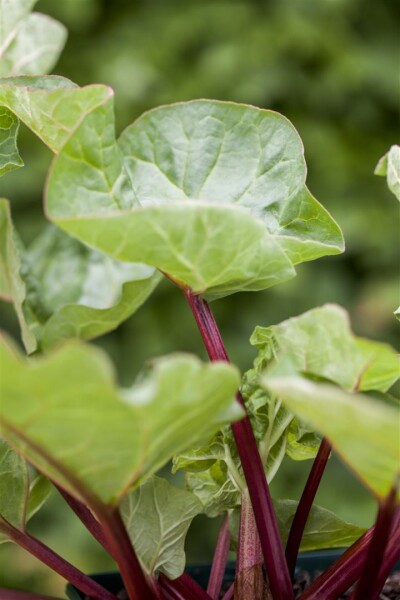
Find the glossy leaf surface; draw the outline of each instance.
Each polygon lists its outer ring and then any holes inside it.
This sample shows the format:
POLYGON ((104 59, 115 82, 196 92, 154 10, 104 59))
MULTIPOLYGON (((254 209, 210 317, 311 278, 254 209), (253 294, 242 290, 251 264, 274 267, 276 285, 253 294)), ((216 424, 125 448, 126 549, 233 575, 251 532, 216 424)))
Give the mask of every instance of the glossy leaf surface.
POLYGON ((0 86, 0 102, 12 110, 57 153, 47 185, 47 211, 53 221, 73 235, 120 260, 148 263, 167 273, 182 284, 213 297, 238 291, 263 289, 292 277, 296 263, 343 250, 343 240, 338 226, 307 190, 304 183, 306 172, 301 141, 293 126, 281 115, 247 106, 213 101, 197 101, 162 107, 143 115, 115 141, 113 106, 110 90, 104 86, 72 87, 59 77, 19 81, 9 81, 0 86))
POLYGON ((126 498, 121 506, 121 513, 135 549, 147 573, 152 574, 163 573, 170 579, 178 578, 183 572, 185 565, 184 543, 187 532, 194 517, 202 512, 203 508, 196 496, 188 491, 174 487, 167 481, 159 477, 153 476, 126 498))
POLYGON ((8 172, 23 166, 23 162, 19 154, 16 141, 19 127, 19 122, 16 116, 10 111, 4 107, 0 107, 0 176, 1 176, 8 172))
POLYGON ((205 366, 196 358, 186 355, 178 355, 157 360, 150 372, 143 375, 132 388, 121 390, 115 385, 113 372, 107 357, 96 348, 77 344, 69 344, 42 358, 27 360, 17 355, 3 342, 1 346, 1 360, 4 374, 1 381, 1 404, 0 425, 2 434, 40 470, 75 496, 90 503, 117 504, 132 486, 140 483, 163 465, 176 453, 209 436, 223 425, 240 417, 242 412, 234 397, 239 378, 234 367, 221 363, 205 366))
POLYGON ((120 262, 94 251, 52 226, 44 230, 29 249, 25 250, 18 241, 11 220, 8 202, 0 199, 1 234, 0 267, 3 296, 13 301, 19 320, 27 352, 32 352, 39 347, 47 348, 67 338, 91 339, 115 328, 138 309, 152 292, 160 279, 160 274, 146 265, 120 262))

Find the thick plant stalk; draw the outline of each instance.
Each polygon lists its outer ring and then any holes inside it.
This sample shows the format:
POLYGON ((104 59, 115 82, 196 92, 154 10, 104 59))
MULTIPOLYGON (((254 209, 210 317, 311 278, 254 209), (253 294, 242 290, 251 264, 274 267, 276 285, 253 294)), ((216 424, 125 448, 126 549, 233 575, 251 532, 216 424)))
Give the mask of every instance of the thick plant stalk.
MULTIPOLYGON (((345 551, 341 557, 337 560, 323 573, 319 576, 301 597, 300 600, 335 600, 347 590, 360 577, 367 554, 370 543, 374 533, 374 525, 350 547, 345 551)), ((393 525, 394 533, 390 538, 379 574, 379 579, 386 580, 385 573, 388 574, 398 558, 400 547, 400 509, 397 509, 393 525)))
MULTIPOLYGON (((290 577, 271 498, 262 463, 248 416, 231 425, 249 492, 271 589, 273 600, 294 600, 294 595, 290 577)), ((220 360, 229 361, 226 351, 213 315, 208 304, 199 296, 195 295, 189 290, 183 290, 195 318, 209 356, 212 361, 220 360)), ((244 407, 244 401, 239 391, 236 399, 244 407)))
POLYGON ((34 556, 72 584, 79 590, 94 600, 117 600, 115 595, 105 589, 76 568, 40 541, 29 534, 21 531, 15 528, 9 523, 2 519, 0 523, 0 530, 4 531, 9 538, 15 543, 34 556))
POLYGON ((376 589, 382 589, 386 580, 390 573, 390 572, 400 558, 400 508, 398 508, 396 512, 396 517, 394 521, 398 520, 394 525, 392 533, 382 563, 376 582, 376 589))
POLYGON ((23 591, 11 590, 4 588, 0 588, 0 599, 3 600, 61 600, 54 597, 40 595, 27 592, 23 591))
POLYGON ((67 503, 79 519, 100 545, 110 554, 113 554, 104 534, 103 530, 100 524, 87 507, 81 502, 77 500, 62 488, 56 484, 54 484, 56 488, 67 503))
POLYGON ((220 528, 217 543, 214 554, 210 575, 207 587, 207 592, 212 599, 213 600, 217 600, 219 599, 226 567, 226 565, 229 553, 230 542, 229 523, 229 515, 226 515, 220 528))
POLYGON ((351 600, 374 600, 378 597, 381 590, 380 585, 379 571, 381 567, 382 561, 389 538, 396 507, 396 488, 394 487, 383 501, 380 502, 378 513, 372 538, 369 544, 367 556, 362 571, 361 576, 355 591, 351 597, 351 600))
POLYGON ((118 508, 98 507, 96 513, 105 536, 107 545, 110 549, 110 553, 115 559, 118 565, 120 572, 129 600, 157 600, 159 597, 155 583, 149 580, 145 575, 143 571, 123 522, 118 508))
POLYGON ((238 552, 236 564, 236 570, 234 592, 235 599, 240 600, 253 600, 256 598, 260 600, 266 597, 267 593, 263 570, 263 559, 259 537, 248 492, 246 489, 242 494, 241 513, 239 536, 238 552))
POLYGON ((316 457, 315 458, 300 500, 290 529, 286 547, 286 557, 289 570, 292 577, 294 576, 298 552, 303 534, 312 505, 331 452, 331 446, 328 441, 324 438, 321 443, 316 457))
POLYGON ((211 600, 211 598, 206 591, 202 588, 191 578, 185 573, 176 579, 170 580, 162 574, 159 577, 159 584, 164 594, 168 599, 175 600, 211 600))

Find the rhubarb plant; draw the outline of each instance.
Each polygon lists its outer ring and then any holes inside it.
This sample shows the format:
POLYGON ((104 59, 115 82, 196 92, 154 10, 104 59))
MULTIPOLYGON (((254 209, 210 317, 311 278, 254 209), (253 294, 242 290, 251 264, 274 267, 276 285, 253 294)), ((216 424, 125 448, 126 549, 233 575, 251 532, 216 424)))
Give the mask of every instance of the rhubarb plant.
MULTIPOLYGON (((50 223, 27 249, 13 224, 9 200, 0 199, 0 295, 14 304, 25 352, 5 335, 1 342, 0 471, 0 540, 17 543, 75 586, 83 594, 96 600, 116 600, 114 595, 27 532, 27 521, 44 503, 53 486, 117 564, 129 600, 218 600, 230 548, 236 552, 236 580, 224 599, 294 600, 292 578, 299 550, 351 546, 300 598, 334 599, 359 579, 353 599, 375 599, 397 557, 400 536, 398 502, 399 457, 396 451, 399 405, 389 391, 400 375, 398 357, 390 346, 354 336, 345 310, 330 304, 277 324, 256 327, 250 342, 259 350, 253 366, 242 377, 230 361, 208 301, 241 291, 257 292, 292 278, 297 264, 344 251, 341 228, 307 188, 303 144, 293 125, 279 113, 230 102, 196 100, 156 108, 142 115, 116 138, 113 90, 105 85, 78 86, 63 77, 47 75, 65 40, 64 28, 45 17, 31 12, 34 0, 0 1, 0 176, 23 166, 18 147, 19 126, 27 126, 53 153, 44 191, 45 213, 50 223), (163 276, 178 286, 191 309, 211 362, 205 365, 195 356, 179 353, 155 359, 143 369, 131 388, 120 387, 108 356, 86 342, 119 326, 145 302, 163 276), (375 496, 379 505, 376 524, 366 532, 313 502, 331 451, 335 451, 375 496), (206 591, 186 573, 184 543, 191 521, 202 512, 211 518, 224 515, 206 591), (272 499, 269 487, 285 456, 295 461, 314 461, 301 499, 272 499), (156 474, 172 460, 172 470, 186 473, 186 490, 156 474)), ((396 148, 377 167, 396 194, 396 148)), ((19 594, 2 589, 2 598, 14 600, 19 594)))

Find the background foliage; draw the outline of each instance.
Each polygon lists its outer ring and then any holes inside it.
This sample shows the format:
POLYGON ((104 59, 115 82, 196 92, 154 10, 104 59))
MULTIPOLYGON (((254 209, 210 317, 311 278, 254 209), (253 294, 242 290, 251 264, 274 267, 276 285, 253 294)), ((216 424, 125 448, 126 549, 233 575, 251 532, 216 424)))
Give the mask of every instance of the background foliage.
MULTIPOLYGON (((328 301, 338 302, 349 310, 356 333, 394 343, 397 327, 391 311, 397 306, 397 263, 398 207, 382 179, 372 174, 378 160, 396 140, 398 93, 396 82, 398 43, 394 0, 375 2, 365 0, 186 0, 66 0, 39 0, 36 9, 60 19, 71 33, 56 72, 81 84, 106 83, 115 88, 118 133, 143 111, 164 103, 205 97, 249 103, 283 112, 294 124, 303 139, 309 172, 308 187, 341 225, 345 235, 346 254, 300 265, 296 279, 258 294, 238 294, 215 302, 214 310, 232 359, 243 370, 250 367, 255 353, 247 341, 256 325, 267 326, 328 301)), ((130 383, 146 359, 178 349, 204 354, 190 315, 179 293, 165 281, 140 311, 116 331, 97 341, 109 351, 117 366, 122 383, 130 383)), ((23 240, 29 244, 45 224, 40 197, 51 154, 25 129, 21 135, 21 149, 26 167, 1 179, 0 195, 11 199, 14 219, 23 240)), ((32 521, 32 530, 83 570, 110 568, 109 563, 55 496, 46 510, 32 521)), ((349 496, 350 475, 333 461, 317 502, 362 525, 369 524, 375 509, 373 503, 355 483, 349 496), (330 474, 337 478, 334 486, 326 485, 330 474), (341 492, 341 498, 332 492, 332 486, 341 492)), ((0 584, 61 595, 63 584, 29 557, 6 545, 0 547, 0 584)), ((289 463, 274 483, 275 496, 297 497, 309 465, 297 462, 295 472, 289 463)), ((189 543, 189 560, 205 560, 210 556, 213 540, 200 534, 204 527, 203 517, 196 519, 189 543)), ((0 324, 18 337, 18 328, 11 307, 2 302, 0 324)))

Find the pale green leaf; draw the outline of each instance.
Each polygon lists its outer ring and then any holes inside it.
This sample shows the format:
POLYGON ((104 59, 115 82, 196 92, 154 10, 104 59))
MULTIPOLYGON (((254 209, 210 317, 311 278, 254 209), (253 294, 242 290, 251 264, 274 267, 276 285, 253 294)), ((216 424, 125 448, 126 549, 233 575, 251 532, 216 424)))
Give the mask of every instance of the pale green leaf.
POLYGON ((27 293, 26 284, 22 275, 24 250, 20 241, 13 227, 11 218, 10 209, 8 201, 4 199, 0 199, 0 296, 4 299, 13 301, 15 309, 21 329, 21 336, 24 344, 28 352, 33 352, 37 347, 37 340, 31 328, 35 321, 27 305, 26 300, 27 293))
MULTIPOLYGON (((99 105, 107 103, 112 96, 112 89, 102 85, 92 85, 81 89, 64 77, 50 75, 45 77, 26 76, 22 77, 6 78, 0 80, 0 105, 7 107, 54 152, 59 152, 62 146, 74 130, 85 117, 99 105)), ((83 160, 90 160, 90 154, 83 158, 83 160)))
POLYGON ((40 347, 47 348, 67 338, 92 339, 115 328, 138 309, 152 292, 161 276, 152 268, 145 265, 116 261, 89 248, 52 226, 46 228, 26 252, 15 238, 16 234, 12 226, 8 203, 0 200, 0 280, 3 296, 13 301, 19 320, 26 349, 30 353, 40 347))
POLYGON ((341 457, 370 489, 379 497, 385 497, 396 483, 400 468, 400 458, 398 448, 400 420, 400 413, 398 409, 370 396, 350 394, 332 385, 315 383, 301 377, 272 375, 262 378, 262 384, 272 393, 279 397, 289 409, 305 422, 326 437, 341 457))
MULTIPOLYGON (((324 549, 346 547, 351 545, 365 533, 366 529, 343 520, 332 512, 324 508, 314 504, 311 508, 302 538, 300 548, 301 551, 321 550, 324 549)), ((298 502, 293 500, 274 499, 273 502, 282 541, 284 545, 286 544, 292 521, 298 506, 298 502)), ((240 518, 240 509, 236 509, 232 514, 230 518, 230 528, 233 544, 234 548, 237 543, 240 518)))
POLYGON ((27 522, 40 508, 47 498, 50 492, 50 483, 40 475, 31 473, 22 457, 13 450, 4 439, 0 438, 0 544, 8 540, 7 534, 2 531, 1 522, 4 520, 16 528, 23 531, 27 522))
POLYGON ((197 101, 162 107, 145 114, 128 128, 116 142, 114 128, 113 101, 109 89, 102 86, 62 89, 46 91, 47 78, 19 83, 11 80, 0 86, 0 102, 12 110, 58 154, 52 168, 47 187, 47 211, 51 219, 74 236, 120 260, 151 264, 185 285, 214 297, 242 290, 259 290, 286 280, 294 275, 294 263, 342 251, 343 239, 338 226, 307 190, 305 183, 306 171, 301 140, 292 125, 281 115, 247 106, 213 101, 197 101))
POLYGON ((350 391, 361 391, 372 390, 387 391, 398 378, 400 365, 398 356, 389 345, 357 337, 352 333, 347 313, 340 306, 327 304, 271 327, 257 327, 251 338, 251 343, 256 346, 265 357, 265 366, 273 359, 279 362, 284 357, 290 358, 294 371, 303 372, 332 381, 350 391))
POLYGON ((222 426, 242 416, 242 410, 234 398, 239 376, 235 368, 225 363, 203 364, 195 357, 180 355, 158 359, 148 373, 142 376, 132 388, 121 390, 116 387, 112 368, 107 358, 99 349, 81 344, 69 344, 44 357, 27 360, 15 355, 4 342, 0 347, 3 375, 1 382, 0 426, 2 434, 28 458, 38 469, 77 497, 89 502, 118 503, 133 485, 137 485, 161 467, 175 454, 211 435, 222 426))
POLYGON ((19 120, 6 107, 0 107, 0 176, 1 176, 10 171, 23 166, 23 162, 19 154, 16 141, 19 127, 19 120))
POLYGON ((0 77, 22 75, 42 75, 50 71, 57 61, 66 40, 67 34, 65 27, 60 23, 49 16, 38 13, 29 14, 36 0, 0 0, 0 77))
POLYGON ((187 532, 194 517, 202 512, 202 505, 194 494, 188 491, 176 488, 164 479, 154 476, 130 494, 121 505, 121 513, 136 552, 147 573, 152 574, 163 573, 170 579, 174 579, 182 575, 185 565, 185 558, 184 545, 187 532))
POLYGON ((400 306, 399 306, 394 313, 397 319, 400 320, 400 306))
POLYGON ((400 145, 393 145, 390 149, 379 161, 375 169, 375 175, 386 176, 387 180, 387 185, 400 202, 400 145))

